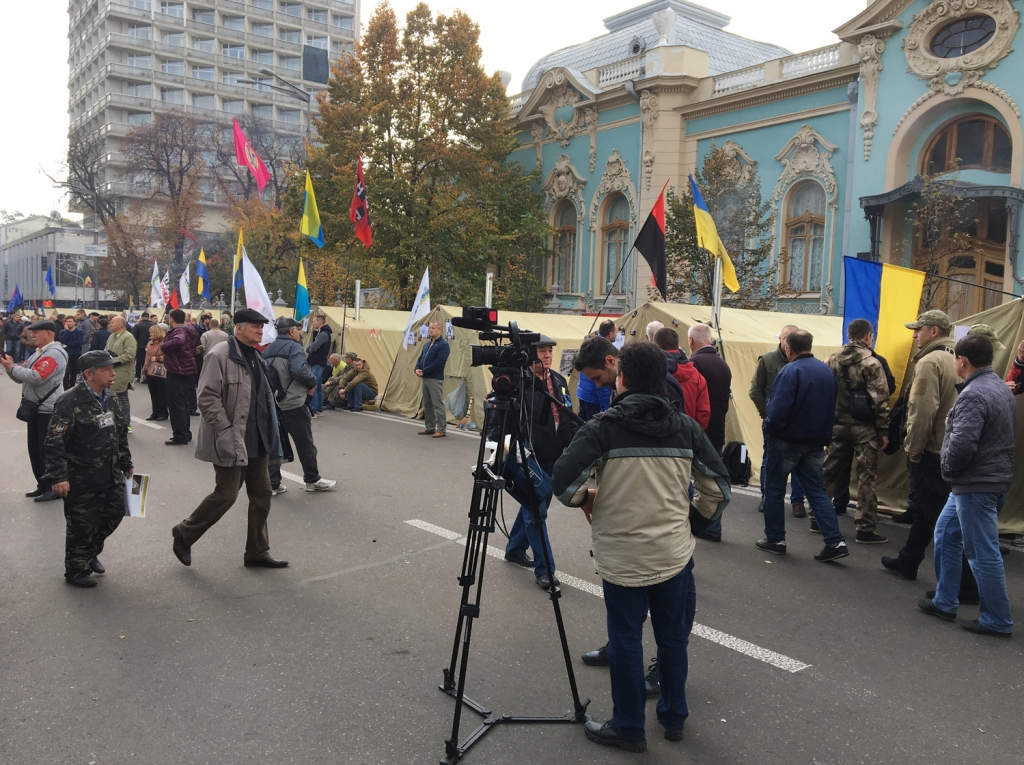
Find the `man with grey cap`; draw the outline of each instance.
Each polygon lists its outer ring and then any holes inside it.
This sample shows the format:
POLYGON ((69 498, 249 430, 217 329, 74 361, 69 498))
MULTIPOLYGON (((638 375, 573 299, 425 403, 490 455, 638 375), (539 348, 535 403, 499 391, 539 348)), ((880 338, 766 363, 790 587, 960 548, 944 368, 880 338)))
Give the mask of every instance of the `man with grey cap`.
MULTIPOLYGON (((896 557, 884 557, 880 560, 886 569, 909 581, 914 581, 928 545, 932 542, 938 518, 950 494, 950 486, 942 477, 940 459, 947 415, 957 398, 957 386, 960 382, 954 360, 955 341, 950 335, 953 323, 944 311, 932 309, 922 313, 916 321, 904 325, 912 331, 917 350, 903 387, 906 404, 906 420, 903 447, 907 455, 911 490, 914 500, 915 513, 907 541, 896 557)), ((977 585, 970 568, 965 561, 960 589, 960 602, 978 601, 977 585)))
POLYGON ((46 470, 45 459, 45 445, 49 422, 54 406, 62 388, 62 382, 68 361, 67 353, 59 342, 55 342, 56 323, 45 319, 27 327, 35 352, 20 365, 16 365, 11 356, 0 357, 0 361, 11 379, 22 384, 22 400, 18 410, 18 418, 27 424, 28 451, 33 473, 37 482, 36 489, 26 494, 37 502, 44 502, 58 499, 44 479, 46 470))
POLYGON ((79 357, 79 367, 83 380, 61 396, 54 407, 46 443, 46 478, 56 495, 64 498, 66 525, 65 580, 71 585, 84 588, 94 587, 97 583, 90 575, 106 573, 98 558, 106 540, 119 525, 125 514, 125 480, 134 473, 127 437, 129 421, 121 409, 119 397, 110 390, 115 381, 117 358, 105 351, 89 351, 79 357))
MULTIPOLYGON (((295 444, 295 450, 303 469, 303 477, 306 492, 329 491, 335 487, 336 481, 325 479, 320 476, 317 463, 317 450, 313 440, 311 425, 311 415, 305 403, 316 389, 316 381, 301 344, 301 323, 289 317, 281 317, 274 323, 278 332, 277 337, 261 354, 275 374, 280 387, 274 390, 285 431, 295 444)), ((270 461, 270 479, 274 496, 285 492, 287 488, 282 484, 281 459, 273 457, 270 461)))
POLYGON ((197 398, 201 417, 197 437, 196 458, 213 464, 216 482, 214 491, 206 497, 187 519, 172 528, 173 552, 183 565, 191 566, 191 547, 234 505, 243 484, 249 497, 248 530, 244 561, 246 567, 284 568, 288 562, 270 557, 267 520, 270 512, 272 492, 269 473, 269 459, 282 456, 274 396, 267 378, 267 365, 255 346, 261 342, 267 318, 255 310, 242 308, 233 315, 234 337, 214 347, 205 360, 197 398))

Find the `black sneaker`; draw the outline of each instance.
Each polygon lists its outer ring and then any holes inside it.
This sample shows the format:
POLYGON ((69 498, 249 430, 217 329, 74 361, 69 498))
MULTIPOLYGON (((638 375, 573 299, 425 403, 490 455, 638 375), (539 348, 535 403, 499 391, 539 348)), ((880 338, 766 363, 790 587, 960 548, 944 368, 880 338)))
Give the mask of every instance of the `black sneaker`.
POLYGON ((812 533, 820 534, 821 532, 816 519, 812 518, 810 522, 810 526, 809 530, 811 534, 812 533))
POLYGON ((769 542, 766 538, 755 541, 755 545, 758 549, 778 555, 787 555, 786 541, 775 543, 769 542))
POLYGON ((658 698, 661 694, 660 680, 657 657, 654 657, 649 667, 645 676, 646 699, 658 698))
POLYGON ((981 624, 979 620, 960 620, 958 623, 961 628, 972 633, 982 635, 987 635, 1004 638, 1011 638, 1013 632, 1000 632, 987 627, 981 624))
MULTIPOLYGON (((917 567, 913 567, 913 570, 902 564, 900 558, 895 557, 882 556, 881 561, 884 568, 909 581, 915 581, 917 574, 917 567)), ((930 597, 934 597, 934 593, 930 597)))
MULTIPOLYGON (((963 605, 980 605, 980 596, 976 594, 972 596, 968 595, 966 596, 962 595, 958 596, 959 603, 963 605)), ((928 600, 933 601, 936 593, 935 589, 925 592, 925 596, 928 600)))
POLYGON ((926 597, 919 599, 918 606, 924 613, 935 616, 947 621, 955 621, 957 614, 955 611, 951 612, 945 611, 935 606, 931 598, 926 597))
POLYGON ((845 541, 833 546, 826 545, 820 553, 814 555, 815 560, 821 562, 829 562, 838 560, 849 556, 849 551, 845 541))
POLYGON ((607 644, 598 649, 585 653, 582 657, 582 661, 589 666, 608 666, 609 664, 607 656, 607 644))
POLYGON ((859 544, 883 544, 888 542, 888 538, 873 531, 857 531, 855 541, 859 544))

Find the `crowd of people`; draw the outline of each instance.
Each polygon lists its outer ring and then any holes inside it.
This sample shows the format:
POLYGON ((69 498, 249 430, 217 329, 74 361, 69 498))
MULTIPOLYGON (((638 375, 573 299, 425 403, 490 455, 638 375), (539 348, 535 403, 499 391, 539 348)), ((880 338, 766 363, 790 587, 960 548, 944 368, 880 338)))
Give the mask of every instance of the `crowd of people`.
MULTIPOLYGON (((578 414, 573 411, 568 382, 552 365, 556 341, 542 335, 533 345, 536 359, 524 387, 519 431, 528 439, 528 459, 506 461, 506 487, 521 506, 508 533, 505 560, 531 570, 538 586, 554 594, 560 585, 545 522, 552 499, 580 509, 592 527, 593 553, 608 608, 608 641, 583 657, 584 663, 610 667, 614 713, 608 723, 587 722, 588 739, 630 751, 645 751, 644 699, 658 697, 657 715, 669 740, 680 741, 686 716, 687 641, 693 622, 696 587, 692 571, 696 539, 721 543, 723 515, 731 497, 725 426, 732 393, 732 373, 707 324, 690 325, 683 351, 677 331, 652 321, 645 340, 621 345, 615 323, 607 320, 576 354, 578 414), (645 673, 639 634, 649 613, 659 649, 645 673)), ((317 315, 305 347, 301 323, 287 317, 276 320, 277 339, 262 347, 266 317, 243 308, 224 329, 210 314, 195 323, 180 309, 161 318, 144 314, 130 331, 123 316, 4 317, 4 368, 23 387, 19 419, 24 419, 36 487, 25 495, 41 502, 63 497, 68 528, 64 578, 75 587, 95 587, 104 542, 124 513, 123 481, 132 475, 129 390, 138 382, 149 386, 153 420, 170 420, 172 446, 192 442, 191 417, 199 417, 195 458, 214 465, 215 489, 171 531, 173 553, 183 565, 192 566, 192 548, 235 502, 244 485, 248 499, 247 567, 284 568, 288 562, 271 557, 267 525, 272 497, 284 493, 281 464, 297 456, 306 492, 330 491, 337 483, 320 476, 311 422, 326 410, 361 411, 380 391, 369 364, 352 353, 334 354, 330 326, 317 315)), ((960 604, 980 604, 979 619, 958 621, 971 633, 1009 638, 1013 628, 998 536, 998 517, 1013 478, 1016 395, 1024 391, 1024 342, 1018 348, 1005 382, 991 369, 995 350, 1003 348, 991 326, 975 325, 957 342, 948 315, 931 309, 906 326, 917 346, 898 397, 888 362, 873 350, 875 327, 861 318, 847 325, 847 344, 823 361, 814 356, 812 334, 791 324, 780 328, 778 348, 760 357, 748 393, 762 420, 764 454, 760 473, 764 536, 754 543, 763 552, 786 556, 787 488, 793 516, 824 540, 815 560, 829 564, 851 555, 838 521, 850 506, 850 482, 856 469, 855 544, 886 545, 878 529, 878 452, 905 450, 911 490, 908 509, 898 520, 911 525, 907 541, 894 557, 881 557, 881 566, 906 580, 915 580, 929 543, 934 542, 937 586, 917 603, 922 612, 953 622, 960 604)), ((432 322, 415 365, 424 407, 424 436, 445 437, 447 417, 442 389, 450 348, 440 323, 432 322)))

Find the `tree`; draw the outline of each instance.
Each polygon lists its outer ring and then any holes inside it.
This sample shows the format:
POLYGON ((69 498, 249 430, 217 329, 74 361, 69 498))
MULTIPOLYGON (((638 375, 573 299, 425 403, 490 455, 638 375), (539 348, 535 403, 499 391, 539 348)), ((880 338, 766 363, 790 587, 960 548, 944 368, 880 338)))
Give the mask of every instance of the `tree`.
MULTIPOLYGON (((222 237, 222 249, 233 257, 237 247, 237 238, 239 229, 243 230, 246 253, 260 274, 271 297, 275 297, 277 289, 281 289, 288 299, 293 299, 298 265, 299 247, 296 215, 282 212, 273 203, 254 197, 240 200, 228 211, 227 216, 231 226, 222 237)), ((230 275, 226 284, 230 292, 230 275)))
POLYGON ((149 288, 153 262, 159 258, 164 248, 153 232, 152 217, 148 205, 143 201, 136 201, 125 211, 109 217, 105 222, 108 256, 100 259, 99 275, 104 289, 115 294, 117 300, 127 303, 131 300, 137 306, 147 305, 149 298, 149 288))
MULTIPOLYGON (((288 181, 290 167, 300 164, 304 149, 304 139, 299 136, 289 137, 275 131, 267 121, 251 114, 241 114, 237 119, 251 146, 268 168, 270 179, 262 197, 279 208, 288 181)), ((214 134, 214 159, 213 176, 218 186, 232 204, 261 196, 254 177, 249 169, 237 163, 236 159, 233 130, 223 129, 214 134)))
MULTIPOLYGON (((410 306, 424 269, 430 266, 432 301, 471 304, 482 301, 488 266, 530 277, 525 264, 546 253, 542 246, 550 232, 539 197, 530 188, 540 177, 506 161, 515 144, 515 134, 508 120, 508 101, 498 75, 487 75, 480 64, 479 29, 463 12, 434 16, 424 2, 409 13, 401 30, 394 12, 385 1, 374 12, 354 56, 344 56, 335 63, 326 93, 320 94, 321 116, 317 127, 324 146, 311 151, 310 164, 329 241, 341 244, 316 254, 317 258, 334 261, 322 271, 343 271, 385 289, 402 309, 410 306), (346 245, 354 242, 348 209, 354 187, 356 158, 362 153, 375 239, 370 251, 356 244, 348 267, 346 245)), ((515 297, 502 288, 498 298, 532 302, 528 291, 515 297)))
MULTIPOLYGON (((795 294, 788 286, 779 284, 779 266, 787 260, 785 251, 773 262, 775 218, 768 202, 762 202, 759 177, 755 166, 742 166, 723 149, 713 145, 694 176, 735 268, 740 289, 736 294, 723 290, 723 302, 734 307, 762 310, 774 309, 779 298, 795 294)), ((713 305, 715 260, 697 241, 692 194, 687 186, 680 195, 670 189, 667 196, 666 227, 667 291, 670 300, 696 299, 698 304, 713 305)))
POLYGON ((173 252, 175 261, 180 264, 183 259, 187 232, 196 228, 202 219, 200 200, 207 168, 206 154, 212 147, 212 128, 184 111, 155 114, 151 122, 136 127, 123 139, 122 148, 130 174, 150 185, 150 201, 159 203, 159 211, 153 218, 168 252, 173 252))
MULTIPOLYGON (((90 131, 83 127, 70 130, 66 159, 67 175, 66 186, 77 187, 96 194, 96 212, 99 219, 97 226, 104 226, 116 213, 115 200, 104 192, 105 184, 104 169, 106 157, 105 141, 103 135, 98 131, 90 131)), ((71 192, 71 205, 78 210, 92 210, 94 201, 92 196, 71 192)))

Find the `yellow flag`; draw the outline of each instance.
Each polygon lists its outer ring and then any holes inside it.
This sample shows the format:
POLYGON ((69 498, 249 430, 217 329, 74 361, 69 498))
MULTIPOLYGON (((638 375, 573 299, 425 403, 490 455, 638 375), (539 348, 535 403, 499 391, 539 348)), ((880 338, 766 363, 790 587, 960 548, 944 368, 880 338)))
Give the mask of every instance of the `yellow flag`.
POLYGON ((726 249, 718 234, 716 226, 704 198, 691 175, 689 180, 694 201, 694 209, 697 239, 700 247, 708 251, 716 258, 722 258, 722 268, 723 284, 732 292, 738 292, 740 288, 734 267, 726 249))

